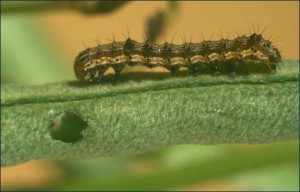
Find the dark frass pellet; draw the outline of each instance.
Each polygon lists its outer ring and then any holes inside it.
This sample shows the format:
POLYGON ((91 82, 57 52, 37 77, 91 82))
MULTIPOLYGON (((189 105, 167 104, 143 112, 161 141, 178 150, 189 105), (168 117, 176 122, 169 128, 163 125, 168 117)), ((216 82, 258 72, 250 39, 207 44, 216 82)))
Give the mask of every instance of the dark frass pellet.
POLYGON ((60 140, 67 143, 79 141, 82 137, 81 133, 87 126, 87 122, 83 120, 77 115, 71 112, 64 112, 57 116, 52 122, 50 126, 51 135, 53 139, 60 140))

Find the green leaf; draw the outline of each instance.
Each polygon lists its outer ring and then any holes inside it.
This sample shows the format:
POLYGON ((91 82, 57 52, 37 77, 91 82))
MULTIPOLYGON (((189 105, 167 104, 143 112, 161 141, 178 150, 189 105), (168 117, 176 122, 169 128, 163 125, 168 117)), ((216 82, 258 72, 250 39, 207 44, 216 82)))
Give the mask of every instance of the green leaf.
POLYGON ((151 74, 152 79, 160 79, 159 81, 147 80, 140 82, 134 81, 140 74, 143 80, 147 78, 146 73, 127 73, 122 76, 122 82, 116 85, 110 85, 112 75, 107 75, 102 84, 90 84, 75 82, 66 82, 34 86, 21 86, 5 85, 1 87, 2 120, 1 125, 1 141, 2 167, 36 159, 62 159, 96 157, 102 156, 141 153, 176 144, 213 144, 236 143, 266 143, 294 139, 298 139, 299 92, 298 88, 299 70, 298 60, 291 60, 280 63, 280 68, 275 75, 257 75, 241 76, 234 78, 223 76, 178 77, 168 78, 169 74, 151 74), (83 120, 87 122, 87 127, 82 133, 83 137, 79 142, 67 143, 53 139, 50 135, 50 127, 54 118, 65 112, 71 112, 76 114, 83 120))
POLYGON ((73 72, 62 67, 66 61, 64 58, 54 46, 50 45, 51 41, 44 34, 40 35, 41 31, 34 22, 34 16, 29 16, 25 17, 21 15, 1 15, 1 56, 1 80, 26 84, 44 84, 50 82, 65 81, 74 77, 73 72))
MULTIPOLYGON (((211 180, 232 182, 236 180, 232 185, 239 186, 234 188, 239 191, 246 190, 259 190, 261 191, 274 190, 274 186, 283 191, 289 190, 294 191, 299 191, 299 164, 299 157, 298 153, 299 149, 299 141, 295 141, 281 142, 265 145, 256 145, 252 147, 231 146, 227 145, 211 146, 201 146, 201 148, 196 146, 176 146, 184 148, 188 152, 194 152, 194 155, 198 157, 198 161, 193 161, 186 159, 183 166, 170 167, 162 163, 164 159, 153 159, 156 166, 152 167, 152 172, 144 174, 133 171, 128 168, 124 170, 120 171, 120 162, 116 161, 117 158, 106 158, 111 161, 111 166, 104 164, 102 157, 101 163, 96 164, 95 161, 90 161, 90 169, 80 166, 81 161, 69 162, 67 165, 74 163, 78 172, 72 172, 73 177, 60 183, 56 186, 51 186, 51 190, 68 190, 72 189, 81 190, 168 190, 189 190, 187 185, 199 185, 198 189, 191 190, 210 190, 212 186, 211 180), (210 151, 210 155, 205 154, 203 148, 210 151), (287 174, 285 174, 290 166, 292 171, 287 174), (251 172, 257 172, 251 178, 251 172), (252 187, 245 188, 245 183, 252 187), (277 167, 277 175, 274 171, 277 167), (113 177, 108 175, 113 173, 113 177), (279 181, 274 184, 274 180, 279 181), (203 156, 208 159, 202 159, 203 156), (198 148, 198 152, 194 151, 198 148)), ((138 160, 130 163, 135 165, 138 164, 138 160)), ((126 159, 119 160, 124 163, 126 159)), ((49 190, 49 186, 43 188, 49 190)), ((176 158, 172 159, 176 161, 176 158)))

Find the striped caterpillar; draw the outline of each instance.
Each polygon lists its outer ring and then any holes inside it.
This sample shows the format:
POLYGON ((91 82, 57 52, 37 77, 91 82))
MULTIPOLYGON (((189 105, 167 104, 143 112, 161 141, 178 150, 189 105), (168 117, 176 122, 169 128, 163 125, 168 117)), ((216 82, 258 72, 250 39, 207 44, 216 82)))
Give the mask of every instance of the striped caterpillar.
POLYGON ((198 43, 185 43, 178 45, 170 43, 166 43, 159 45, 149 41, 142 43, 137 42, 129 38, 124 42, 118 42, 114 41, 109 44, 99 45, 95 47, 87 49, 79 53, 75 60, 74 67, 76 78, 82 81, 87 80, 94 82, 100 81, 107 69, 111 67, 115 72, 115 77, 117 80, 126 65, 132 66, 141 65, 150 68, 161 66, 165 68, 174 74, 181 68, 186 68, 190 70, 191 74, 195 75, 204 74, 211 74, 215 75, 224 74, 231 75, 257 73, 276 73, 276 64, 282 59, 279 51, 270 41, 263 38, 261 34, 254 33, 248 37, 244 35, 231 40, 229 39, 222 39, 218 41, 205 41, 198 43))

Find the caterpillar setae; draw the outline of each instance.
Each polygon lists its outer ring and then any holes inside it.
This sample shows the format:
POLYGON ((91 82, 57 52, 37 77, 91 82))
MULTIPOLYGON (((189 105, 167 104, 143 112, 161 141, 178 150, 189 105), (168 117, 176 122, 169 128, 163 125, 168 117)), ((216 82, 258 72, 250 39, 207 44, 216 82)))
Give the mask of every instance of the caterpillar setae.
POLYGON ((281 55, 279 51, 271 41, 267 40, 260 34, 253 33, 250 37, 245 35, 232 39, 222 39, 218 41, 203 41, 199 43, 185 43, 177 45, 172 43, 156 44, 148 40, 143 43, 140 43, 129 38, 123 42, 119 42, 113 41, 112 43, 100 45, 92 48, 88 48, 79 53, 75 60, 74 67, 76 78, 82 81, 87 80, 94 82, 100 81, 107 69, 111 67, 115 72, 116 80, 125 66, 132 66, 141 65, 150 68, 161 66, 165 68, 174 74, 181 68, 187 68, 193 75, 206 74, 212 74, 217 75, 221 74, 234 75, 238 75, 256 73, 275 73, 277 64, 281 59, 281 55))

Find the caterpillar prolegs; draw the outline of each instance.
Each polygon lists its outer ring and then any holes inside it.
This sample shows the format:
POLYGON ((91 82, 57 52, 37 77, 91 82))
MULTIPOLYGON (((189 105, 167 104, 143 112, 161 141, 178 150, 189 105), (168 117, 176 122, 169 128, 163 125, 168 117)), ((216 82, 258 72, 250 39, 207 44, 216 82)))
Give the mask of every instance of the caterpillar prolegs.
POLYGON ((117 79, 125 66, 132 66, 141 65, 149 68, 158 67, 163 67, 171 72, 171 74, 175 74, 179 69, 184 68, 188 69, 194 75, 205 74, 222 75, 220 74, 237 75, 256 73, 275 73, 277 63, 282 59, 279 51, 270 41, 263 38, 261 34, 254 33, 248 37, 244 35, 233 39, 222 39, 218 41, 205 41, 198 43, 185 43, 177 45, 170 43, 158 44, 148 41, 140 43, 129 38, 123 42, 118 42, 114 41, 111 43, 97 46, 92 48, 88 48, 78 54, 75 60, 74 69, 76 77, 81 81, 88 80, 93 82, 100 81, 107 69, 111 67, 115 73, 117 79))

